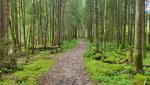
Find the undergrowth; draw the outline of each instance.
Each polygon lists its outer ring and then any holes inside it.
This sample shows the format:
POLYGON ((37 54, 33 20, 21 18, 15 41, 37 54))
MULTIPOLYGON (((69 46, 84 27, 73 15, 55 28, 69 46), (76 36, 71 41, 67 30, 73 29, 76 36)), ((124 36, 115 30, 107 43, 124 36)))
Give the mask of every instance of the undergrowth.
POLYGON ((67 40, 63 41, 63 45, 60 47, 56 49, 51 50, 50 53, 51 54, 55 54, 61 52, 66 51, 76 46, 77 45, 79 40, 74 39, 72 40, 67 40))
POLYGON ((54 62, 53 60, 48 59, 48 52, 41 52, 39 53, 29 60, 28 64, 22 66, 22 70, 17 71, 11 74, 8 74, 8 76, 4 76, 6 77, 0 81, 0 85, 34 85, 36 84, 36 80, 45 73, 51 68, 54 62))
POLYGON ((77 44, 79 40, 72 39, 74 40, 68 40, 64 41, 62 47, 64 51, 65 51, 72 48, 77 45, 77 44))
MULTIPOLYGON (((106 47, 108 48, 106 49, 102 49, 106 51, 103 53, 101 53, 99 60, 95 59, 95 56, 98 54, 93 51, 94 47, 94 45, 93 43, 89 43, 87 47, 86 51, 84 55, 85 68, 90 78, 94 81, 99 85, 144 85, 144 82, 147 85, 149 85, 149 79, 150 77, 147 75, 143 75, 139 74, 135 75, 133 66, 129 65, 128 66, 127 59, 127 51, 123 50, 115 49, 114 45, 106 47)), ((148 63, 150 60, 150 59, 146 60, 145 58, 144 63, 148 63)))
POLYGON ((85 63, 87 72, 88 72, 90 77, 92 77, 90 78, 98 83, 98 84, 103 85, 132 85, 132 82, 130 81, 131 77, 129 74, 131 71, 132 73, 132 68, 127 66, 128 65, 112 64, 104 63, 101 61, 94 60, 89 58, 85 58, 85 63))
MULTIPOLYGON (((5 73, 4 78, 2 78, 1 82, 0 80, 0 85, 34 85, 36 84, 36 80, 39 78, 51 68, 54 63, 54 61, 50 59, 49 58, 48 56, 50 52, 46 51, 43 51, 39 52, 34 55, 30 55, 29 59, 27 59, 26 63, 22 64, 19 64, 17 68, 13 69, 14 68, 5 67, 0 69, 3 72, 1 73, 5 73)), ((72 48, 77 45, 77 44, 79 40, 66 40, 65 42, 64 40, 62 47, 56 50, 54 50, 54 53, 57 53, 63 51, 61 50, 66 51, 67 51, 67 50, 72 48)))

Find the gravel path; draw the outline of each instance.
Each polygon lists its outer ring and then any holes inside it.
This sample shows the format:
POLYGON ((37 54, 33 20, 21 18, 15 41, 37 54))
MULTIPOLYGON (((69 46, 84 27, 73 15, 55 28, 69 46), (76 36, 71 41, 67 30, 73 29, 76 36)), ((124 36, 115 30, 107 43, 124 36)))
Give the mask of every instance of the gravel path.
POLYGON ((80 42, 76 47, 71 50, 67 52, 58 54, 53 57, 57 58, 57 62, 53 67, 51 71, 42 78, 41 79, 37 81, 37 85, 93 85, 86 75, 84 69, 83 60, 83 56, 86 44, 84 40, 80 40, 80 42))

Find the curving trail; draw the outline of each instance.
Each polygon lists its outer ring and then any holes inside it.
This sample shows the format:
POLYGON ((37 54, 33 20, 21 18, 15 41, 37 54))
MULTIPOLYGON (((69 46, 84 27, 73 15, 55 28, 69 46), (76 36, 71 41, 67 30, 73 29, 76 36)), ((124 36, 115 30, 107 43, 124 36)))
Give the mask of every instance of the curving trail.
POLYGON ((43 77, 37 81, 37 85, 94 85, 88 78, 85 73, 84 69, 83 60, 83 56, 86 45, 85 41, 84 40, 80 40, 80 42, 76 47, 71 50, 67 52, 58 54, 52 57, 55 57, 57 61, 57 62, 53 67, 51 71, 43 77))

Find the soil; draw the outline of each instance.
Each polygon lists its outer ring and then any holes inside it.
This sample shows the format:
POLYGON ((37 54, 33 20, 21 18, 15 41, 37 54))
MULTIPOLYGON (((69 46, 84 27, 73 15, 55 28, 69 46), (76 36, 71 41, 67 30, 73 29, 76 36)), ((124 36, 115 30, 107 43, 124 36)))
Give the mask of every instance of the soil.
POLYGON ((83 59, 83 55, 85 50, 86 44, 87 43, 83 40, 80 40, 80 43, 72 49, 66 52, 57 54, 53 56, 57 62, 50 71, 49 73, 48 73, 40 79, 37 81, 37 85, 95 85, 87 76, 84 68, 83 59))

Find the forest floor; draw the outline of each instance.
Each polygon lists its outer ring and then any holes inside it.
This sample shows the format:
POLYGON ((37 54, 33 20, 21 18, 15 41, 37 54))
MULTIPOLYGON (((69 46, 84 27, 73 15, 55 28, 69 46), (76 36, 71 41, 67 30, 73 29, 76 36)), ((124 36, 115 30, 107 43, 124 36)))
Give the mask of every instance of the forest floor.
POLYGON ((83 40, 80 40, 80 43, 74 48, 66 52, 57 54, 53 56, 52 57, 53 59, 54 57, 57 62, 53 67, 49 73, 48 73, 40 79, 37 81, 37 85, 93 85, 92 81, 90 81, 86 74, 85 70, 84 69, 84 62, 83 55, 85 50, 86 44, 87 43, 83 40))

